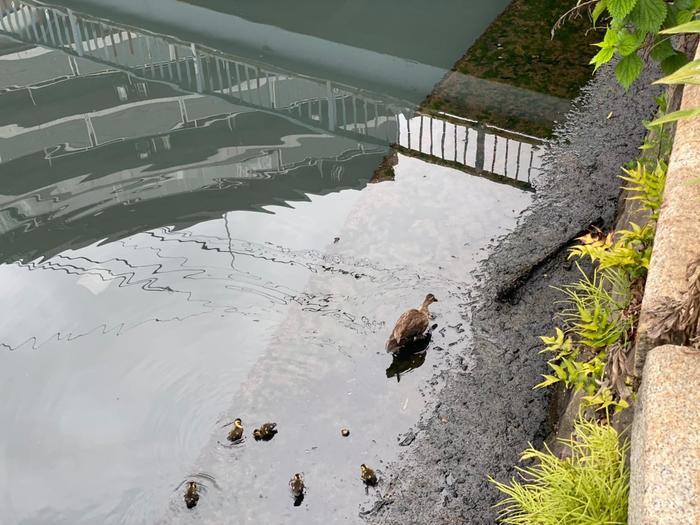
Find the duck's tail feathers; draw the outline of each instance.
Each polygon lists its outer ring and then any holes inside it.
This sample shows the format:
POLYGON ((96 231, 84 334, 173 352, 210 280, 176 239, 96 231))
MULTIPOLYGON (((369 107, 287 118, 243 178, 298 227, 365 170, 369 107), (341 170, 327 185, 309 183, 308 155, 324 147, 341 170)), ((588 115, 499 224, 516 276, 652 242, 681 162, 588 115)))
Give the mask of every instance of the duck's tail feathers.
POLYGON ((394 354, 398 353, 401 349, 402 348, 400 344, 392 337, 390 337, 385 346, 387 352, 390 353, 394 354))

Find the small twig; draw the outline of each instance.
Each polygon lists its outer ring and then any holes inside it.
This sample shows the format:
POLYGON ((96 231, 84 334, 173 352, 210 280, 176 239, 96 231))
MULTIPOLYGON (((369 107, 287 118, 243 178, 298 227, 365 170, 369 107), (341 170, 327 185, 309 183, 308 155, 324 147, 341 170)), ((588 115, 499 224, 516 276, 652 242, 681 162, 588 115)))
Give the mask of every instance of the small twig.
POLYGON ((576 15, 580 13, 584 8, 589 6, 597 2, 599 0, 587 0, 582 3, 580 2, 575 6, 568 10, 556 21, 551 30, 551 38, 553 39, 556 31, 563 25, 567 18, 571 18, 576 15))

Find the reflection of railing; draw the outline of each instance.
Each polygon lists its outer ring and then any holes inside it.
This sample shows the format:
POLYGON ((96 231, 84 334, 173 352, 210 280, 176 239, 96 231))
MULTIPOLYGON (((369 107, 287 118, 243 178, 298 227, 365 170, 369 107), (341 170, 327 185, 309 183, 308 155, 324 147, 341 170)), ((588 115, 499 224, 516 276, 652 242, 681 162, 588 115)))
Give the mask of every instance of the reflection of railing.
MULTIPOLYGON (((485 128, 470 120, 454 124, 441 118, 416 115, 411 104, 332 81, 293 74, 266 64, 251 63, 209 48, 163 36, 137 32, 134 28, 118 27, 113 23, 76 13, 69 9, 51 8, 24 2, 0 0, 0 30, 17 39, 55 49, 126 71, 139 78, 171 84, 190 92, 214 95, 234 103, 278 114, 305 126, 332 132, 358 141, 379 144, 395 143, 412 153, 421 155, 434 162, 449 161, 451 165, 479 175, 490 174, 528 183, 540 166, 539 140, 492 128, 485 128)), ((70 68, 77 77, 80 73, 78 63, 72 59, 70 68)))
POLYGON ((359 135, 372 136, 384 141, 389 140, 388 131, 380 128, 387 116, 396 114, 396 107, 406 106, 404 101, 387 101, 330 81, 295 75, 259 64, 251 64, 194 44, 181 42, 171 38, 137 33, 131 28, 117 27, 104 21, 77 14, 70 10, 37 6, 28 3, 0 0, 0 28, 16 38, 57 49, 124 69, 146 79, 171 83, 192 92, 213 94, 233 98, 235 102, 260 108, 282 110, 330 131, 347 130, 359 135), (279 90, 279 84, 287 84, 286 89, 279 90))
POLYGON ((541 141, 535 138, 461 119, 451 116, 437 116, 419 114, 411 118, 401 117, 399 121, 397 144, 408 153, 421 154, 439 163, 443 162, 452 165, 460 165, 466 168, 473 168, 476 173, 498 175, 529 184, 532 178, 540 172, 542 158, 541 141))

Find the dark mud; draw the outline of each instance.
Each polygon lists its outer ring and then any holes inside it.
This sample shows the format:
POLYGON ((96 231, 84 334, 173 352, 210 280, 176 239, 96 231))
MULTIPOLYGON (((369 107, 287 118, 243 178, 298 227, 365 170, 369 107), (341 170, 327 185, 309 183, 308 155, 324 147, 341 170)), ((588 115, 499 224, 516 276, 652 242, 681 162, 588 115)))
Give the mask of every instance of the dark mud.
POLYGON ((657 88, 648 87, 655 72, 649 71, 627 94, 616 83, 611 68, 603 69, 584 89, 548 149, 546 170, 538 181, 536 199, 515 230, 500 242, 482 268, 481 289, 473 293, 481 302, 470 312, 473 328, 473 346, 454 362, 451 369, 443 373, 444 386, 433 411, 416 426, 408 449, 381 490, 382 497, 362 513, 371 524, 489 524, 497 521, 493 506, 500 496, 486 478, 490 475, 502 482, 511 478, 520 453, 531 442, 538 446, 549 432, 547 392, 532 389, 546 369, 544 356, 539 355, 540 342, 538 336, 550 332, 560 295, 553 287, 574 281, 576 270, 566 263, 566 250, 578 233, 595 224, 604 227, 612 224, 618 199, 620 166, 636 156, 645 131, 640 122, 652 115, 657 88))

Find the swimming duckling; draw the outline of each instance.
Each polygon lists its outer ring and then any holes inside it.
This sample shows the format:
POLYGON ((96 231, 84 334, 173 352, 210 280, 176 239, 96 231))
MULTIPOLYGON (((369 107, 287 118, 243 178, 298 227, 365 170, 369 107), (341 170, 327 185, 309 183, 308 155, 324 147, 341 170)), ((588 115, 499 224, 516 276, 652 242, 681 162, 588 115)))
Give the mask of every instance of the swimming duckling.
POLYGON ((198 486, 195 481, 188 481, 187 484, 187 488, 184 497, 185 502, 188 509, 190 509, 196 506, 199 499, 198 486))
POLYGON ((229 441, 236 442, 242 439, 243 435, 244 429, 242 425, 242 421, 240 418, 236 418, 233 423, 233 427, 230 431, 227 437, 229 441))
POLYGON ((271 440, 278 431, 276 429, 277 423, 268 422, 260 426, 260 428, 255 429, 253 433, 254 439, 257 441, 262 440, 267 441, 271 440))
POLYGON ((291 479, 289 483, 290 488, 292 495, 294 499, 294 506, 299 506, 304 499, 305 491, 305 485, 303 475, 300 473, 295 473, 291 479))
POLYGON ((374 470, 369 467, 365 464, 361 464, 360 468, 361 472, 361 478, 364 483, 368 486, 377 486, 378 480, 374 470))
POLYGON ((401 351, 404 347, 423 335, 429 324, 429 305, 438 301, 431 292, 425 298, 419 309, 411 309, 402 314, 396 323, 391 335, 386 344, 386 348, 387 352, 396 354, 401 351))

